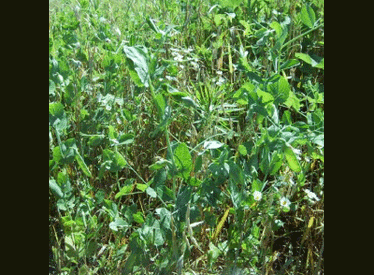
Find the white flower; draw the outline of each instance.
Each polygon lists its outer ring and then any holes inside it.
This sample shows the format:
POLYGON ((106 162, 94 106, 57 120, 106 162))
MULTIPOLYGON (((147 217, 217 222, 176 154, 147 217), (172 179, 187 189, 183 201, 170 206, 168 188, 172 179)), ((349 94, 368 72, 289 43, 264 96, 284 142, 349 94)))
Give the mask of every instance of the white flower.
POLYGON ((182 55, 177 52, 173 52, 171 53, 174 57, 174 60, 178 62, 184 61, 183 60, 183 55, 182 55))
POLYGON ((120 36, 121 34, 121 32, 118 27, 115 27, 114 31, 120 36))
POLYGON ((316 195, 315 193, 310 191, 307 189, 305 190, 304 190, 307 195, 309 199, 315 202, 315 201, 319 201, 320 200, 316 195))
POLYGON ((289 207, 289 206, 291 203, 287 198, 283 197, 280 199, 280 205, 283 207, 289 207))
POLYGON ((262 193, 258 191, 255 191, 253 194, 254 198, 256 201, 260 201, 262 197, 262 193))
POLYGON ((190 65, 192 65, 193 68, 197 70, 199 67, 198 63, 194 61, 192 61, 191 60, 190 65))

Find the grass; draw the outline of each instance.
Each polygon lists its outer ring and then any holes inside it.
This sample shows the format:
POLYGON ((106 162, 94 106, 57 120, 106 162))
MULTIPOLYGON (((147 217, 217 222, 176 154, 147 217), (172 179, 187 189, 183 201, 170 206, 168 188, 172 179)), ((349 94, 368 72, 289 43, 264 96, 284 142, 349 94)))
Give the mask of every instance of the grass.
POLYGON ((49 26, 49 256, 50 274, 324 274, 324 1, 312 1, 230 1, 172 0, 168 1, 106 0, 50 1, 49 26))

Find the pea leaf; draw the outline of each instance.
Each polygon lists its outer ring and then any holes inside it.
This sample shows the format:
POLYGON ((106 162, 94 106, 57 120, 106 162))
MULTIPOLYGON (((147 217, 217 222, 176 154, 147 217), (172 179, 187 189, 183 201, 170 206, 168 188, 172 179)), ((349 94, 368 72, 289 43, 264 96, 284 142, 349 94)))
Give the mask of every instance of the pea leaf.
POLYGON ((62 198, 63 197, 63 193, 61 189, 58 185, 54 179, 50 179, 52 180, 49 180, 49 187, 54 195, 58 198, 62 198))
POLYGON ((181 175, 184 179, 188 179, 189 176, 192 169, 192 159, 190 153, 186 144, 184 143, 179 143, 177 147, 174 152, 174 160, 176 167, 181 175))
POLYGON ((285 146, 284 151, 285 156, 288 164, 291 169, 295 172, 301 172, 301 167, 299 163, 295 154, 291 148, 287 146, 285 146))
POLYGON ((134 221, 141 224, 144 223, 144 219, 142 213, 143 212, 137 212, 137 213, 132 215, 134 219, 134 221))
POLYGON ((149 187, 145 184, 136 184, 136 188, 141 191, 143 192, 149 187))
POLYGON ((157 194, 153 188, 149 187, 146 189, 146 192, 150 197, 155 198, 157 197, 157 194))
POLYGON ((313 27, 315 23, 315 14, 311 6, 309 5, 304 5, 301 10, 301 19, 304 24, 310 28, 314 28, 313 27))
POLYGON ((144 47, 139 46, 135 47, 132 47, 124 46, 123 50, 124 50, 125 55, 133 62, 134 68, 140 80, 145 87, 149 87, 149 70, 147 60, 147 49, 144 47))
POLYGON ((275 75, 273 79, 272 83, 269 84, 268 87, 269 90, 274 97, 275 99, 273 103, 277 105, 287 101, 288 98, 291 90, 290 91, 290 86, 287 80, 287 79, 282 76, 278 75, 275 75))
POLYGON ((126 181, 124 186, 121 189, 115 196, 115 199, 117 199, 122 196, 127 195, 128 193, 132 192, 133 188, 134 188, 134 184, 130 181, 126 181))
POLYGON ((205 141, 204 144, 204 148, 207 149, 217 149, 223 146, 224 144, 218 141, 217 141, 211 140, 213 141, 205 141))

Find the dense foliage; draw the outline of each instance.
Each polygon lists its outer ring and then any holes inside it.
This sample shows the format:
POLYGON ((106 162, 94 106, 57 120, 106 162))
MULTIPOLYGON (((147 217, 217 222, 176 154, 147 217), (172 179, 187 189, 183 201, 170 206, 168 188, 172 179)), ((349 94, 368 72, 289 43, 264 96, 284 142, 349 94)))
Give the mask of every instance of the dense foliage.
POLYGON ((307 1, 295 0, 168 0, 143 1, 139 0, 50 0, 49 29, 49 254, 50 274, 324 274, 324 3, 320 0, 307 1))

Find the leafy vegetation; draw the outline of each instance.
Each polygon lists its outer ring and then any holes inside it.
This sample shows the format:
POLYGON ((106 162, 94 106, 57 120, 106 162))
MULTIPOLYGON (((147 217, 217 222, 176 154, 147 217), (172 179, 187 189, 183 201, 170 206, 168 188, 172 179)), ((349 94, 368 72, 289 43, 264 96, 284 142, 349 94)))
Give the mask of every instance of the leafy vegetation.
POLYGON ((67 0, 50 2, 49 25, 49 254, 50 274, 324 274, 324 2, 320 0, 303 1, 299 0, 256 0, 252 1, 202 0, 139 1, 135 0, 67 0))

